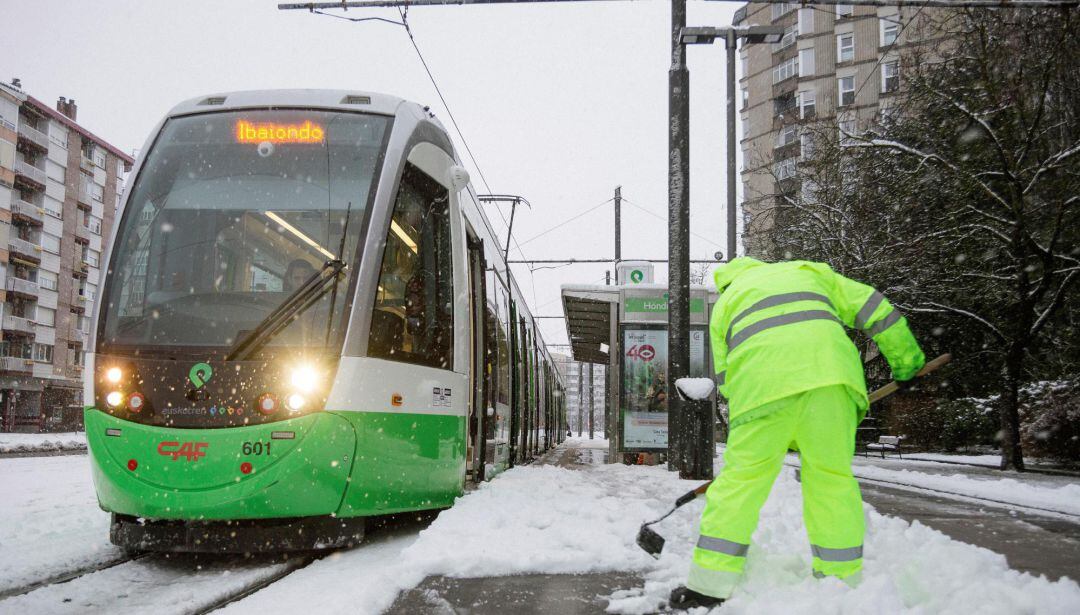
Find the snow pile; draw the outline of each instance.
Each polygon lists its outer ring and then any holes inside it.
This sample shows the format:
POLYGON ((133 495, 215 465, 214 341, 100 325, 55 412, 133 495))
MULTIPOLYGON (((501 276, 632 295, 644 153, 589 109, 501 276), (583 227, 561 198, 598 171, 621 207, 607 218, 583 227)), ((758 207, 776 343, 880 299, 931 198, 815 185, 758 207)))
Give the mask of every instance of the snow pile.
POLYGON ((42 433, 38 434, 22 433, 0 433, 0 453, 42 452, 47 451, 76 450, 86 450, 87 446, 85 432, 69 432, 67 433, 42 433))
POLYGON ((916 487, 946 491, 957 494, 988 499, 1020 506, 1027 506, 1080 516, 1080 484, 1073 483, 1057 487, 1043 487, 1011 478, 978 479, 960 474, 944 475, 905 470, 895 470, 859 464, 852 469, 858 478, 893 481, 916 487))
MULTIPOLYGON (((744 582, 718 613, 806 614, 871 612, 876 613, 1073 613, 1080 609, 1080 586, 1068 578, 1053 582, 1009 569, 1003 556, 981 548, 955 541, 934 529, 879 514, 868 505, 863 583, 853 590, 835 579, 815 580, 811 574, 811 558, 802 520, 800 487, 789 470, 781 474, 761 514, 761 520, 750 550, 744 582)), ((673 588, 685 582, 702 503, 698 502, 657 527, 668 541, 658 565, 647 573, 645 588, 615 593, 608 611, 623 613, 655 613, 673 588)))
POLYGON ((681 378, 676 380, 676 385, 681 393, 688 398, 694 400, 704 400, 709 399, 716 388, 716 384, 712 379, 706 378, 681 378))
POLYGON ((20 586, 97 563, 117 559, 123 553, 108 542, 109 516, 99 508, 92 484, 87 456, 55 456, 6 459, 0 460, 0 534, 0 591, 20 586))
MULTIPOLYGON (((638 571, 646 578, 644 587, 613 594, 609 612, 645 613, 658 611, 671 589, 685 582, 703 501, 689 504, 655 527, 668 541, 660 561, 649 558, 634 542, 640 523, 663 515, 678 496, 697 485, 659 467, 608 465, 571 470, 548 466, 517 467, 462 498, 417 536, 382 536, 367 545, 317 563, 230 607, 236 613, 301 609, 313 612, 379 612, 390 606, 399 592, 415 586, 428 576, 480 577, 528 573, 590 573, 638 571)), ((816 613, 866 612, 885 613, 1012 613, 1016 612, 1071 613, 1080 611, 1080 586, 1067 578, 1054 583, 1009 569, 1003 556, 953 540, 933 529, 869 511, 864 583, 854 590, 833 579, 812 579, 809 544, 803 527, 799 487, 789 470, 782 473, 766 505, 749 555, 746 581, 719 613, 816 613)))

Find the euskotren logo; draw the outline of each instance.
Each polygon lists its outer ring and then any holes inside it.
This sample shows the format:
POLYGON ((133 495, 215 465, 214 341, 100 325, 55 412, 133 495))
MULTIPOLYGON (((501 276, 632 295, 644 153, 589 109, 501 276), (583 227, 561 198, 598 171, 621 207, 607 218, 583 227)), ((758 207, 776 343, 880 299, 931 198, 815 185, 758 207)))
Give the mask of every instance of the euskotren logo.
POLYGON ((212 368, 208 363, 200 362, 192 366, 189 372, 189 379, 194 386, 196 390, 200 389, 211 379, 213 372, 212 368))

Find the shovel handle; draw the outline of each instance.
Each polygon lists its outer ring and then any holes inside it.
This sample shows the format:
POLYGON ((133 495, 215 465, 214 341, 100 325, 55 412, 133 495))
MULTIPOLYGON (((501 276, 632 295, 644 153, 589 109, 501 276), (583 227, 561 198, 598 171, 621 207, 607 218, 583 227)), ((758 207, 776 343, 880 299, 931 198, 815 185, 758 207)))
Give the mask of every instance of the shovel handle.
MULTIPOLYGON (((926 363, 915 375, 916 378, 923 377, 937 370, 951 361, 952 355, 947 352, 926 363)), ((872 392, 868 397, 869 403, 874 403, 894 393, 899 390, 899 384, 894 381, 872 392)))

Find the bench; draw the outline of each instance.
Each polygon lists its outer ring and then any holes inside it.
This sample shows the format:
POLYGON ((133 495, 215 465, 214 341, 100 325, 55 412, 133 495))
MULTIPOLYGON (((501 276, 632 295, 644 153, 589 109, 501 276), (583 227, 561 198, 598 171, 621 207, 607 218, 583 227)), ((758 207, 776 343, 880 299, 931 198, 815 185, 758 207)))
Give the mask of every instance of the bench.
POLYGON ((880 451, 883 460, 887 451, 895 452, 900 459, 902 459, 901 447, 903 438, 902 436, 891 436, 885 435, 879 437, 877 443, 866 443, 864 450, 864 456, 868 456, 870 451, 880 451))

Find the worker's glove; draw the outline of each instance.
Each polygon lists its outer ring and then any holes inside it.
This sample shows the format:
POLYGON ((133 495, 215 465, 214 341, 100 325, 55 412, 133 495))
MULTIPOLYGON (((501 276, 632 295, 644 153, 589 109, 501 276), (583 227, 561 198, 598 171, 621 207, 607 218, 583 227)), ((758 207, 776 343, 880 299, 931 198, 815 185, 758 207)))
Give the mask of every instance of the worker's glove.
POLYGON ((915 378, 910 378, 912 379, 901 381, 895 381, 898 387, 898 391, 902 393, 908 393, 917 390, 917 383, 915 378))

